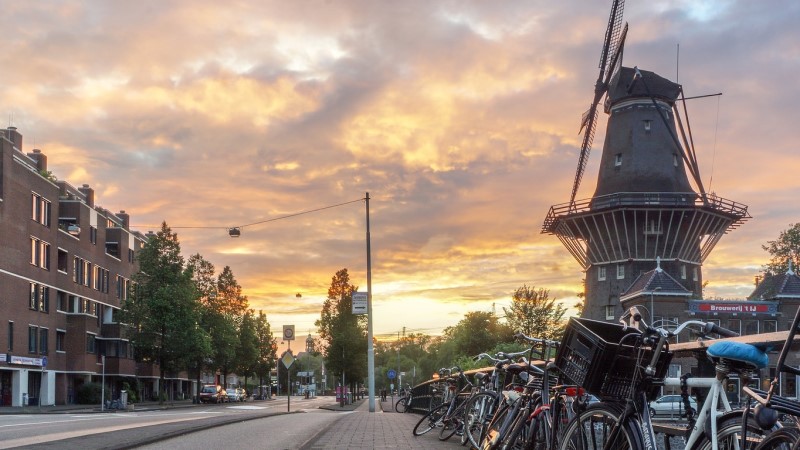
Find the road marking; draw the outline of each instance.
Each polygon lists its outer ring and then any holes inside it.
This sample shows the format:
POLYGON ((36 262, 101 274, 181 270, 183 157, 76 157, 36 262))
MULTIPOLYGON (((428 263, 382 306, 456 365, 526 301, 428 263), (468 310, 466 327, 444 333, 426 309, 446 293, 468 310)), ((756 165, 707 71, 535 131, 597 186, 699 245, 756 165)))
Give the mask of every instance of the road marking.
POLYGON ((266 409, 269 407, 253 406, 234 406, 230 407, 227 407, 227 409, 246 410, 259 410, 266 409))

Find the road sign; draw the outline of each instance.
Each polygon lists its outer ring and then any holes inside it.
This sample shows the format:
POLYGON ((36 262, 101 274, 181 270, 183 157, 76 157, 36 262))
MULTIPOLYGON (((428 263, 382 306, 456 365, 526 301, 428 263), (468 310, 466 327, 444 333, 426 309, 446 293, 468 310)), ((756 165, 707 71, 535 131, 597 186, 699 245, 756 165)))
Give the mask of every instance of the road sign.
POLYGON ((283 328, 283 340, 286 341, 291 341, 295 339, 295 326, 293 325, 284 325, 283 328))
POLYGON ((281 360, 282 362, 287 369, 292 365, 295 359, 291 352, 287 351, 282 355, 281 360))
POLYGON ((396 377, 396 371, 392 369, 389 369, 387 373, 388 378, 391 379, 395 379, 396 377))
POLYGON ((352 314, 359 315, 368 313, 368 294, 365 292, 354 292, 352 295, 352 314))

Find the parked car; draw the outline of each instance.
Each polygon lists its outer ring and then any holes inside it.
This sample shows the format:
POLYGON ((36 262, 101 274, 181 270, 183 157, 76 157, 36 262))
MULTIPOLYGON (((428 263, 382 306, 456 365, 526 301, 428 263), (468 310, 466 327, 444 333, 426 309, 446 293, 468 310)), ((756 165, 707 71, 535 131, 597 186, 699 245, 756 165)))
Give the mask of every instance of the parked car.
MULTIPOLYGON (((670 395, 665 395, 649 403, 651 416, 660 415, 677 415, 682 416, 686 414, 686 409, 681 395, 674 394, 670 395)), ((689 397, 690 406, 693 411, 697 412, 697 403, 694 397, 689 397)))
POLYGON ((231 402, 238 402, 242 401, 242 395, 239 391, 239 389, 233 388, 228 388, 228 401, 231 402))
POLYGON ((220 403, 224 402, 228 400, 228 395, 226 391, 222 386, 218 385, 204 385, 201 389, 199 399, 201 403, 220 403))

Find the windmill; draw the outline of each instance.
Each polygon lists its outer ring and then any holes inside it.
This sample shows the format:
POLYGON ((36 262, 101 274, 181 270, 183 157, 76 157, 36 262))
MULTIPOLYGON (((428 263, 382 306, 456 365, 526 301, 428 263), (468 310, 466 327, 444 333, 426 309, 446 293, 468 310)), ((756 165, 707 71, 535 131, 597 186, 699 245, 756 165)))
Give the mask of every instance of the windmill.
POLYGON ((551 206, 541 232, 557 236, 586 273, 584 316, 600 320, 610 320, 622 313, 618 295, 629 287, 638 274, 654 269, 660 259, 660 267, 699 298, 702 287, 701 265, 722 236, 748 219, 747 206, 705 192, 700 175, 682 86, 652 72, 621 65, 628 26, 622 24, 624 0, 613 0, 602 49, 598 75, 589 109, 583 114, 580 129, 582 137, 578 162, 569 202, 551 206), (591 149, 598 117, 598 106, 604 98, 603 112, 609 115, 595 192, 590 199, 576 200, 591 149))

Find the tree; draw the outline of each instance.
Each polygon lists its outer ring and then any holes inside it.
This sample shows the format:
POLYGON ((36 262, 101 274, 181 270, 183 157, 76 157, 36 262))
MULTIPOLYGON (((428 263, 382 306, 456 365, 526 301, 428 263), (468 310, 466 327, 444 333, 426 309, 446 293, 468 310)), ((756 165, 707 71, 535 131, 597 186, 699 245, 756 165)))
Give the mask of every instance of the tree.
POLYGON ((268 322, 265 314, 260 310, 256 320, 256 335, 259 357, 255 369, 255 373, 259 380, 259 386, 267 385, 271 386, 270 372, 276 358, 277 346, 277 341, 272 335, 270 323, 268 322))
POLYGON ((128 334, 139 360, 159 364, 161 386, 165 386, 165 373, 184 369, 189 359, 202 352, 203 339, 196 339, 195 333, 200 319, 198 295, 191 277, 191 270, 185 269, 177 235, 164 222, 159 232, 151 236, 138 255, 139 270, 134 276, 135 289, 122 306, 122 321, 131 325, 128 334))
POLYGON ((242 319, 239 329, 239 343, 236 350, 236 364, 234 369, 238 375, 245 377, 245 386, 247 383, 247 377, 255 373, 257 364, 259 360, 258 338, 256 327, 256 320, 254 316, 254 312, 251 308, 245 314, 242 319))
POLYGON ((787 272, 788 268, 788 262, 792 261, 792 266, 795 271, 800 263, 800 223, 795 223, 786 230, 781 231, 778 238, 773 241, 768 241, 766 245, 762 245, 762 248, 770 254, 771 258, 769 262, 762 267, 766 275, 779 275, 787 272))
POLYGON ((512 302, 509 308, 503 308, 508 324, 516 331, 532 337, 557 340, 561 338, 564 328, 564 316, 567 310, 564 306, 549 297, 549 290, 542 288, 538 289, 525 285, 516 289, 512 296, 512 302))
POLYGON ((490 349, 501 342, 509 342, 513 341, 514 330, 506 324, 500 322, 498 318, 492 312, 474 311, 466 313, 463 319, 456 326, 445 328, 444 333, 445 337, 453 340, 455 353, 446 364, 451 364, 458 356, 475 356, 490 349))
POLYGON ((214 337, 211 330, 213 330, 212 324, 216 322, 214 310, 211 306, 211 299, 216 297, 216 284, 215 269, 212 263, 206 260, 199 253, 190 256, 187 262, 187 268, 189 269, 198 294, 198 299, 200 306, 198 330, 206 336, 208 349, 204 353, 195 355, 193 361, 189 363, 189 368, 196 376, 196 395, 199 400, 201 386, 201 373, 211 360, 213 353, 213 345, 214 337))
POLYGON ((363 379, 367 374, 367 344, 366 317, 352 314, 352 294, 357 291, 357 286, 350 284, 349 275, 346 268, 338 271, 332 278, 327 297, 323 304, 320 318, 315 323, 319 330, 321 339, 326 342, 325 356, 326 366, 329 371, 343 375, 350 381, 363 379))
POLYGON ((217 278, 216 293, 210 300, 210 307, 213 311, 211 316, 213 320, 212 327, 212 334, 214 346, 214 363, 220 370, 224 378, 223 384, 227 389, 227 376, 234 369, 236 362, 236 349, 239 343, 239 336, 238 332, 243 317, 247 310, 248 302, 246 297, 242 295, 242 289, 236 280, 230 267, 226 266, 217 278))

